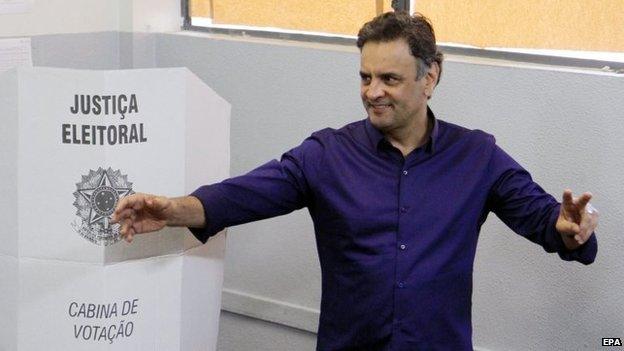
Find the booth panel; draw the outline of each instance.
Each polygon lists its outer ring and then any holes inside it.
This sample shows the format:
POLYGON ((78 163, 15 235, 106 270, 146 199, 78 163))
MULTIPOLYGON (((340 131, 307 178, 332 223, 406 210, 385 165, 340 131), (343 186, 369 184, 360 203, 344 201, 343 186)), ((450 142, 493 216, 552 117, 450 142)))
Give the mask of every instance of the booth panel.
POLYGON ((83 114, 78 104, 87 96, 104 89, 103 80, 90 72, 59 69, 18 69, 19 97, 19 146, 16 152, 19 162, 18 196, 19 248, 20 257, 47 258, 96 263, 102 263, 103 253, 102 248, 83 238, 78 232, 86 232, 81 225, 80 216, 96 219, 98 215, 83 205, 81 210, 74 205, 78 199, 88 203, 84 196, 76 193, 78 184, 83 184, 85 188, 94 188, 102 173, 97 173, 104 160, 104 153, 95 149, 96 145, 82 144, 94 133, 90 127, 82 131, 83 126, 104 125, 111 116, 83 114))
POLYGON ((221 289, 214 289, 215 286, 223 286, 223 266, 226 240, 225 231, 210 238, 207 244, 188 250, 183 260, 181 310, 182 318, 181 329, 182 341, 180 350, 216 350, 216 344, 218 337, 218 325, 221 307, 221 289))
POLYGON ((18 254, 18 238, 17 234, 18 228, 17 194, 18 162, 17 152, 18 140, 18 101, 17 70, 11 70, 0 74, 0 115, 2 119, 2 126, 0 129, 0 140, 2 140, 2 146, 0 149, 0 189, 3 199, 0 203, 0 221, 3 227, 0 231, 0 255, 8 255, 16 257, 18 254))
POLYGON ((178 350, 180 342, 180 317, 182 262, 183 256, 169 256, 133 261, 105 266, 76 262, 24 259, 20 262, 19 331, 19 350, 38 350, 44 345, 51 350, 178 350))
POLYGON ((0 317, 0 350, 17 350, 17 324, 16 324, 18 313, 18 268, 18 261, 16 257, 3 255, 0 253, 0 317))

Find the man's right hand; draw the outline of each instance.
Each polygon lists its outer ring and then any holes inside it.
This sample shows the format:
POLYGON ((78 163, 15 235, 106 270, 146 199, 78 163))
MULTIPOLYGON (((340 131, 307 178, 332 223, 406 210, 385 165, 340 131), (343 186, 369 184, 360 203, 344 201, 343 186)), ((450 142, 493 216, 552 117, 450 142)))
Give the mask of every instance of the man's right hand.
POLYGON ((203 205, 195 196, 188 196, 173 198, 139 193, 122 198, 119 202, 112 216, 112 223, 121 223, 120 234, 127 242, 132 242, 134 235, 156 231, 168 226, 179 226, 200 228, 205 226, 206 222, 203 205))
POLYGON ((117 205, 112 217, 112 223, 121 223, 120 236, 128 242, 132 242, 134 235, 156 231, 162 229, 168 224, 168 220, 173 216, 174 201, 166 197, 138 193, 122 198, 117 205))

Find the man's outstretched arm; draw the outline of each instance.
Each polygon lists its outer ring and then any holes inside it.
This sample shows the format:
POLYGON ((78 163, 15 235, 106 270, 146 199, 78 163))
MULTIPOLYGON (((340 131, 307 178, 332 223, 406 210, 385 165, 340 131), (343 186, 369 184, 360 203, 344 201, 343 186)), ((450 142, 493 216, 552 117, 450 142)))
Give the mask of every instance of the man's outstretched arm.
POLYGON ((499 147, 495 146, 490 163, 490 172, 496 180, 489 194, 489 208, 508 226, 517 233, 536 243, 540 244, 547 252, 557 252, 562 259, 570 261, 575 260, 587 265, 593 262, 597 253, 597 241, 594 230, 598 224, 598 213, 589 204, 592 195, 587 192, 575 199, 570 190, 564 190, 562 203, 560 203, 533 181, 529 173, 524 169, 499 147))
POLYGON ((147 233, 159 230, 167 226, 179 226, 199 228, 206 226, 206 221, 202 204, 196 197, 188 196, 173 198, 148 194, 137 193, 123 198, 119 202, 112 217, 112 223, 121 223, 120 234, 126 242, 132 242, 134 235, 139 234, 147 233))
POLYGON ((306 206, 311 191, 305 174, 317 174, 323 150, 320 140, 314 135, 305 140, 301 145, 284 154, 280 161, 272 160, 243 175, 227 179, 219 183, 199 187, 189 196, 173 198, 146 194, 134 194, 120 200, 113 215, 113 223, 121 223, 120 234, 129 243, 135 235, 159 230, 167 226, 187 226, 198 240, 206 242, 210 236, 215 234, 227 227, 286 214, 306 206))

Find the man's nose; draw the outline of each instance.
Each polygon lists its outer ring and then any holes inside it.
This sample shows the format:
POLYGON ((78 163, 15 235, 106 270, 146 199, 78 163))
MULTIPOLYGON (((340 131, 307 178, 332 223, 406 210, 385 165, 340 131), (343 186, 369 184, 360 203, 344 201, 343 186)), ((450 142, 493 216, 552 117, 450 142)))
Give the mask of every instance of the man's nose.
POLYGON ((377 81, 373 80, 366 88, 365 93, 366 98, 369 100, 374 100, 383 96, 385 92, 384 91, 382 85, 377 81))

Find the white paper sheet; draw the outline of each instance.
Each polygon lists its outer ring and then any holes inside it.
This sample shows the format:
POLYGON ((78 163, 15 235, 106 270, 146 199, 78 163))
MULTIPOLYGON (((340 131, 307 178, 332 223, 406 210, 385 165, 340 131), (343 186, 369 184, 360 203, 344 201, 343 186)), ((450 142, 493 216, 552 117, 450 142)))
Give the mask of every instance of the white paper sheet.
MULTIPOLYGON (((0 39, 0 72, 19 66, 25 66, 32 67, 31 41, 30 38, 13 38, 9 39, 0 39)), ((2 0, 0 0, 0 9, 2 9, 2 0)))
POLYGON ((24 13, 32 11, 33 1, 31 0, 0 0, 0 14, 7 14, 24 13))

